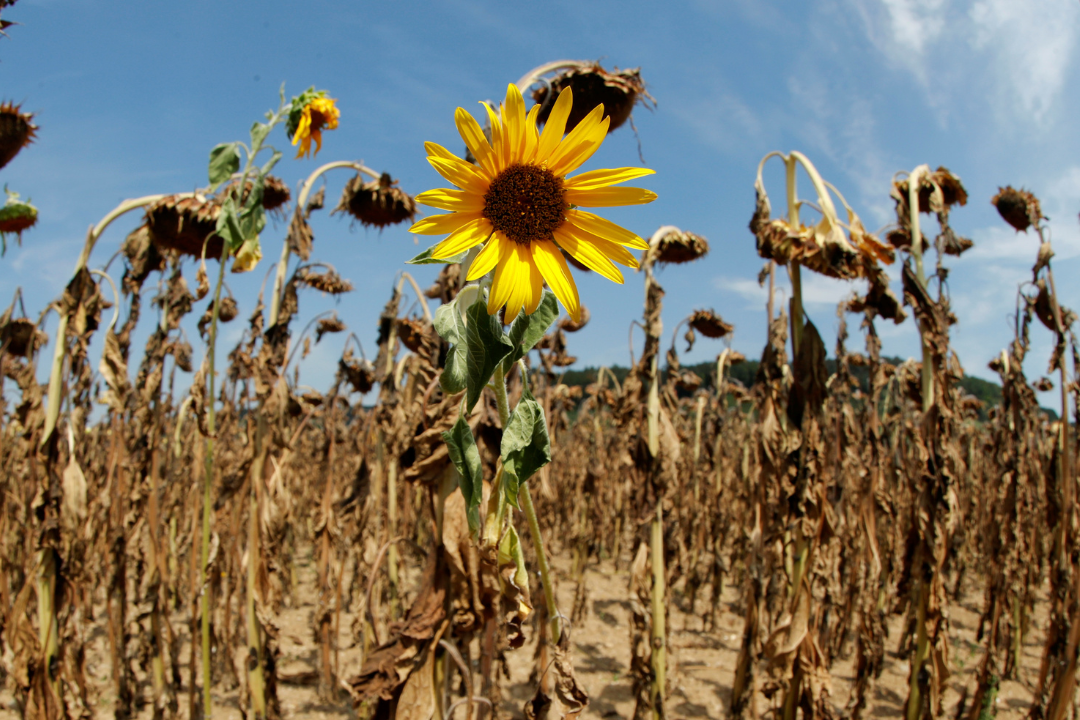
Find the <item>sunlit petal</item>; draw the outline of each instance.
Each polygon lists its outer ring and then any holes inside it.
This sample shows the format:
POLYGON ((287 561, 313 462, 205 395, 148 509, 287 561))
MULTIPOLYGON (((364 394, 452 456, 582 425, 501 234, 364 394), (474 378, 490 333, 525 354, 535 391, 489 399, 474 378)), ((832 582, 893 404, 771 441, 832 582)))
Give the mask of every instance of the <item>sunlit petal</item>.
POLYGON ((567 212, 565 217, 569 223, 581 229, 608 240, 634 249, 643 250, 648 249, 648 243, 642 238, 628 230, 606 219, 583 210, 575 209, 567 212))
POLYGON ((565 258, 557 246, 552 241, 541 241, 533 244, 533 260, 552 291, 562 304, 572 318, 579 319, 580 303, 578 292, 565 258))
POLYGON ((566 201, 574 205, 585 207, 610 207, 643 204, 651 202, 657 198, 656 193, 646 189, 630 187, 608 187, 588 190, 567 189, 566 194, 566 201))
POLYGON ((444 259, 452 257, 469 249, 491 237, 493 229, 489 221, 483 218, 470 221, 462 226, 437 245, 432 254, 433 259, 444 259))
POLYGON ((620 285, 624 282, 622 274, 597 246, 580 238, 567 229, 561 228, 555 231, 554 236, 556 243, 568 252, 577 260, 590 269, 620 285))
POLYGON ((571 178, 566 179, 565 186, 569 189, 582 190, 599 189, 652 174, 656 171, 647 168, 626 167, 614 169, 600 169, 586 172, 571 178))

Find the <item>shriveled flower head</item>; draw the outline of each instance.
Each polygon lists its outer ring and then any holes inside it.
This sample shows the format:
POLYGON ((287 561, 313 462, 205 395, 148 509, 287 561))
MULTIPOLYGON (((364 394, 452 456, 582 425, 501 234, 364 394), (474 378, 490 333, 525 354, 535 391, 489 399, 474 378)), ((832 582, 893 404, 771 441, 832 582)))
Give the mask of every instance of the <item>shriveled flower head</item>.
POLYGON ((572 317, 578 320, 581 307, 577 289, 561 249, 601 276, 621 284, 624 277, 612 261, 636 269, 639 264, 628 248, 646 250, 649 245, 636 234, 581 208, 607 207, 649 203, 658 196, 647 189, 611 186, 654 173, 646 168, 599 169, 567 177, 595 153, 607 134, 609 123, 602 105, 597 105, 573 131, 563 136, 574 100, 570 87, 561 92, 541 133, 537 128, 538 105, 526 113, 523 97, 515 85, 510 85, 499 113, 485 103, 491 130, 491 142, 471 114, 459 107, 455 115, 458 130, 478 165, 469 164, 435 143, 426 143, 429 161, 440 174, 459 189, 437 189, 418 194, 417 202, 451 212, 422 219, 413 225, 410 232, 433 235, 451 234, 434 248, 432 258, 449 259, 480 244, 484 245, 469 267, 468 282, 495 270, 486 310, 493 315, 505 306, 507 320, 515 318, 522 309, 529 315, 539 306, 545 281, 572 317))
POLYGON ((995 206, 1001 217, 1018 231, 1025 231, 1033 225, 1037 227, 1042 219, 1041 206, 1038 198, 1028 191, 1022 189, 1017 190, 1010 186, 1000 188, 997 194, 991 199, 991 203, 995 206))
POLYGON ((0 207, 0 254, 6 251, 6 239, 9 234, 15 235, 20 245, 22 232, 33 227, 37 220, 38 210, 28 201, 21 201, 18 193, 10 191, 5 187, 7 199, 4 205, 0 207))
POLYGON ((337 129, 340 113, 336 106, 336 99, 327 97, 327 91, 316 91, 313 87, 301 94, 293 98, 290 113, 286 123, 286 131, 294 146, 299 144, 297 158, 305 157, 311 154, 311 141, 315 141, 315 156, 321 149, 321 134, 323 130, 337 129))
POLYGON ((566 88, 572 88, 578 98, 578 104, 571 112, 567 120, 566 131, 572 131, 595 105, 603 104, 610 121, 608 132, 613 131, 624 124, 631 114, 634 107, 638 102, 651 101, 655 106, 655 101, 647 91, 638 68, 608 72, 598 63, 584 62, 562 71, 548 84, 543 85, 532 93, 532 97, 541 107, 538 118, 539 123, 547 122, 552 105, 549 101, 566 88))
POLYGON ((366 183, 361 174, 357 173, 346 185, 338 205, 331 213, 347 212, 367 227, 375 227, 382 228, 413 219, 416 213, 416 201, 397 186, 397 182, 387 173, 383 173, 379 179, 366 183))
POLYGON ((9 103, 0 103, 0 168, 6 166, 20 151, 34 140, 37 126, 33 124, 33 114, 20 112, 22 107, 9 103))

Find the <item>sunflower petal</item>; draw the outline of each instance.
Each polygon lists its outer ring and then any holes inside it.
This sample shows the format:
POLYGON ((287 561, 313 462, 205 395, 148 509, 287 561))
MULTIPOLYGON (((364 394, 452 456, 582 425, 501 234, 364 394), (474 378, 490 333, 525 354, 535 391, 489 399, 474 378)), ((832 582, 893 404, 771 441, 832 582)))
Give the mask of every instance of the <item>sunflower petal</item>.
POLYGON ((424 144, 428 157, 439 157, 454 160, 462 160, 444 147, 434 142, 426 141, 424 144))
POLYGON ((587 137, 580 141, 576 147, 570 151, 557 162, 553 162, 550 167, 555 174, 564 175, 575 170, 587 161, 601 146, 607 134, 610 123, 610 118, 605 116, 587 137))
POLYGON ((484 218, 478 218, 465 224, 451 234, 434 248, 432 255, 432 259, 446 259, 465 251, 484 241, 491 236, 493 229, 489 221, 484 218))
POLYGON ((568 252, 576 259, 590 269, 620 285, 624 282, 622 274, 611 261, 597 246, 581 236, 573 232, 573 229, 564 226, 554 230, 554 237, 557 244, 568 252))
POLYGON ((482 196, 460 190, 446 189, 433 189, 421 193, 415 197, 416 201, 427 206, 450 211, 479 211, 483 209, 484 203, 482 196))
POLYGON ((491 145, 493 149, 495 171, 500 172, 508 166, 508 162, 507 141, 506 132, 498 115, 487 103, 481 103, 484 105, 488 118, 489 125, 491 129, 491 145))
POLYGON ((490 289, 487 308, 489 315, 493 315, 509 301, 514 290, 522 264, 517 260, 517 243, 508 242, 501 255, 495 271, 494 278, 490 289))
POLYGON ((598 169, 583 173, 572 178, 566 178, 565 185, 566 189, 587 190, 602 188, 656 173, 655 171, 647 168, 626 167, 614 169, 598 169))
POLYGON ((609 207, 642 204, 651 202, 657 198, 656 193, 646 189, 630 187, 608 187, 588 190, 567 189, 565 198, 568 203, 584 207, 609 207))
POLYGON ((543 131, 540 137, 536 155, 536 163, 546 163, 559 145, 563 137, 567 120, 571 110, 573 97, 571 88, 567 87, 558 96, 545 124, 543 131))
POLYGON ((538 133, 536 124, 540 106, 535 104, 526 117, 524 128, 524 144, 521 157, 521 163, 532 163, 534 159, 538 143, 538 133))
POLYGON ((543 297, 543 290, 544 280, 542 274, 535 263, 535 254, 529 264, 530 276, 530 289, 531 295, 524 308, 527 315, 533 314, 537 309, 543 297))
POLYGON ((468 223, 481 218, 480 212, 460 212, 446 215, 435 215, 424 218, 414 223, 410 230, 413 234, 436 235, 452 233, 468 223))
MULTIPOLYGON (((596 131, 602 123, 604 118, 604 109, 602 104, 595 107, 588 115, 579 122, 577 126, 564 137, 548 159, 548 166, 555 174, 565 174, 572 171, 575 167, 567 167, 560 173, 556 168, 561 168, 566 158, 579 152, 583 144, 588 144, 598 140, 602 142, 604 135, 597 136, 596 131)), ((604 132, 606 136, 606 127, 604 132)))
POLYGON ((609 259, 625 266, 635 269, 639 267, 639 260, 622 245, 587 231, 573 226, 566 227, 567 232, 580 242, 587 243, 593 246, 609 259))
POLYGON ((513 283, 506 304, 506 318, 508 322, 516 317, 531 298, 531 254, 527 248, 515 242, 512 252, 513 254, 508 263, 508 270, 513 269, 513 283))
POLYGON ((482 196, 487 190, 490 183, 488 179, 482 176, 478 170, 470 164, 456 158, 448 158, 429 156, 428 160, 434 169, 447 180, 459 188, 468 192, 482 196))
POLYGON ((492 149, 479 124, 471 114, 463 108, 458 107, 455 113, 455 120, 458 131, 472 154, 483 169, 490 175, 495 175, 493 154, 492 149))
POLYGON ((470 266, 466 281, 471 282, 489 273, 501 259, 506 250, 509 241, 496 232, 474 259, 470 266))
POLYGON ((568 211, 565 215, 566 220, 576 227, 608 240, 633 249, 647 250, 649 246, 645 240, 628 230, 606 219, 583 210, 576 209, 568 211))
POLYGON ((515 84, 509 84, 507 90, 505 101, 501 110, 506 133, 508 159, 510 164, 520 162, 524 144, 524 133, 525 111, 523 97, 515 84))
POLYGON ((576 286, 564 256, 555 243, 549 240, 544 240, 532 243, 534 262, 548 285, 572 318, 579 320, 580 302, 576 286))

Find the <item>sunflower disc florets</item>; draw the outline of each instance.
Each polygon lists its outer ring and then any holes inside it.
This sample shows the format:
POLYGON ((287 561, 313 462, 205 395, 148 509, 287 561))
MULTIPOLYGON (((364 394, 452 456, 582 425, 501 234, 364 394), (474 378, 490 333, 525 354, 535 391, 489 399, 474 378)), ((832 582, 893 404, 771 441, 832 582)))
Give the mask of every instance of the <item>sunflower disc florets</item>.
POLYGON ((20 106, 9 103, 2 103, 0 107, 0 168, 6 166, 20 151, 34 140, 37 126, 32 123, 33 115, 28 113, 20 113, 20 106))
POLYGON ((367 227, 375 227, 382 228, 413 219, 417 211, 416 201, 401 189, 388 173, 383 173, 378 180, 366 182, 359 173, 346 184, 338 205, 331 213, 347 212, 367 227))

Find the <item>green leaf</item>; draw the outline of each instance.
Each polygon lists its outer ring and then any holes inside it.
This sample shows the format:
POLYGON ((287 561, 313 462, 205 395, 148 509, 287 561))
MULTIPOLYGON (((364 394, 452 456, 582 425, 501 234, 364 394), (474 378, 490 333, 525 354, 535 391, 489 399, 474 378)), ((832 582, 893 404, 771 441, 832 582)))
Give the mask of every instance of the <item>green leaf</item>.
POLYGON ((440 380, 440 384, 444 393, 451 395, 465 390, 467 385, 466 365, 467 361, 464 342, 465 327, 457 310, 457 300, 441 305, 436 311, 433 323, 439 335, 451 345, 440 380))
POLYGON ((531 350, 550 328, 559 314, 557 299, 549 290, 545 289, 540 304, 532 315, 526 315, 523 309, 514 321, 509 331, 509 338, 514 348, 513 352, 505 359, 503 364, 504 372, 508 373, 512 365, 531 350))
POLYGON ((509 339, 503 331, 497 315, 489 315, 482 294, 478 294, 476 301, 467 310, 467 324, 465 331, 467 390, 467 411, 471 412, 482 392, 500 362, 512 352, 513 348, 509 339))
POLYGON ((466 505, 466 510, 470 531, 474 536, 479 532, 480 524, 479 508, 482 500, 483 489, 481 461, 479 452, 470 428, 463 416, 460 416, 450 431, 441 433, 447 445, 449 456, 460 476, 460 486, 466 505))
POLYGON ((431 257, 434 250, 437 245, 433 245, 421 253, 406 262, 406 264, 420 265, 427 264, 449 264, 460 263, 464 258, 467 253, 467 251, 458 254, 450 258, 442 259, 435 259, 431 257))
POLYGON ((551 460, 551 450, 550 441, 542 408, 526 387, 504 430, 501 445, 501 456, 503 463, 503 478, 508 500, 517 507, 518 503, 517 497, 520 486, 551 460))
POLYGON ((252 125, 250 133, 251 144, 252 152, 256 152, 270 132, 271 128, 269 124, 259 123, 257 122, 252 125))
POLYGON ((282 152, 273 148, 272 156, 260 169, 261 174, 264 176, 268 174, 280 160, 282 157, 282 152))
POLYGON ((210 153, 209 170, 209 180, 212 186, 216 186, 226 181, 239 170, 240 161, 239 144, 238 142, 220 144, 214 147, 210 153))
POLYGON ((242 245, 245 239, 237 213, 235 201, 230 195, 223 204, 216 224, 216 233, 223 239, 231 254, 236 252, 242 245))

